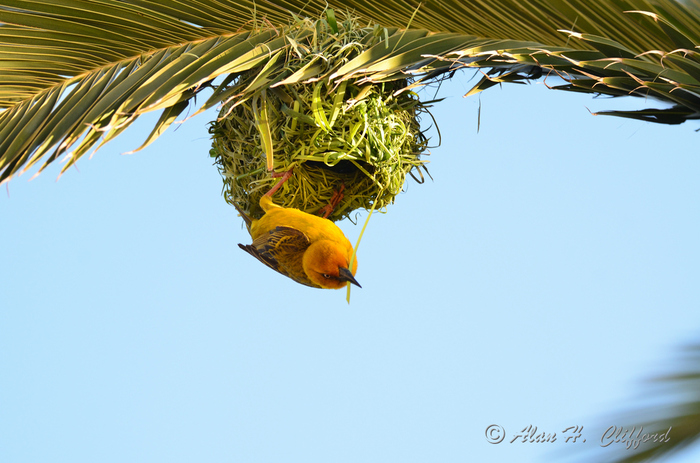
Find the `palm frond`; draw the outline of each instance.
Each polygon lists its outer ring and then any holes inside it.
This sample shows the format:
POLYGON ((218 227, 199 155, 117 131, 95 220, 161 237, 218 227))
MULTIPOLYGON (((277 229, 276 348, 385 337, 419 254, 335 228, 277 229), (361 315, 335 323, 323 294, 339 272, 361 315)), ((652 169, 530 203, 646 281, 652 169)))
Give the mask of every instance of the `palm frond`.
MULTIPOLYGON (((342 80, 362 78, 374 82, 402 79, 411 74, 418 84, 460 67, 490 69, 473 92, 504 82, 520 82, 553 72, 567 80, 558 89, 615 95, 653 96, 674 106, 640 113, 608 112, 614 115, 675 124, 700 115, 700 60, 694 44, 700 43, 700 16, 697 1, 681 4, 671 0, 484 0, 386 3, 355 0, 339 2, 283 0, 257 2, 229 0, 176 0, 165 2, 142 0, 0 0, 0 110, 0 183, 44 161, 38 172, 60 157, 67 159, 63 172, 88 151, 116 137, 145 112, 160 110, 162 114, 142 148, 157 138, 205 88, 212 90, 199 111, 239 97, 226 90, 242 73, 284 57, 296 46, 286 38, 290 29, 302 26, 304 16, 328 23, 332 20, 323 13, 329 5, 342 15, 350 11, 384 40, 348 61, 327 78, 342 80)), ((268 80, 263 85, 306 81, 316 70, 311 64, 306 70, 275 73, 276 82, 268 80)))
POLYGON ((153 133, 161 133, 187 105, 189 100, 217 75, 248 69, 266 58, 266 53, 256 45, 263 43, 273 43, 274 29, 254 30, 217 35, 207 29, 211 22, 202 17, 202 26, 197 26, 143 7, 112 2, 64 1, 60 2, 6 1, 0 5, 0 35, 6 50, 0 59, 0 107, 9 108, 0 114, 0 180, 5 180, 20 168, 28 169, 53 149, 42 168, 64 154, 68 154, 65 170, 99 141, 106 142, 118 135, 142 113, 159 109, 165 109, 153 133))

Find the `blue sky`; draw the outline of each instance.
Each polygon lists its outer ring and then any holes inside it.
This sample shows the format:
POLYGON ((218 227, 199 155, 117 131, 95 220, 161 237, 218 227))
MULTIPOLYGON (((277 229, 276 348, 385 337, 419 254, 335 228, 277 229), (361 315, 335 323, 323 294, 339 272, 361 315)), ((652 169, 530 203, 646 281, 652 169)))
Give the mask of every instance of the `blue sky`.
MULTIPOLYGON (((477 134, 478 97, 462 98, 472 83, 466 73, 443 85, 434 112, 442 133, 442 145, 432 150, 429 168, 434 180, 418 186, 411 178, 386 214, 373 214, 358 252, 360 289, 354 288, 349 306, 344 291, 313 290, 275 274, 236 246, 250 241, 239 217, 221 196, 222 181, 208 154, 207 123, 216 113, 194 117, 138 154, 120 155, 140 145, 151 129, 146 119, 56 181, 56 165, 29 183, 30 174, 13 180, 0 196, 0 237, 5 244, 0 274, 0 461, 7 462, 359 462, 489 462, 574 460, 583 448, 597 451, 599 438, 619 411, 644 398, 643 380, 672 367, 677 346, 699 339, 700 202, 697 122, 673 127, 592 115, 587 111, 653 106, 654 102, 603 99, 552 91, 539 84, 489 89, 481 95, 481 126, 477 134), (569 426, 582 425, 586 444, 488 444, 484 431, 491 423, 501 425, 509 436, 528 425, 558 434, 569 426)), ((339 224, 354 244, 366 215, 363 211, 358 226, 346 221, 339 224)))

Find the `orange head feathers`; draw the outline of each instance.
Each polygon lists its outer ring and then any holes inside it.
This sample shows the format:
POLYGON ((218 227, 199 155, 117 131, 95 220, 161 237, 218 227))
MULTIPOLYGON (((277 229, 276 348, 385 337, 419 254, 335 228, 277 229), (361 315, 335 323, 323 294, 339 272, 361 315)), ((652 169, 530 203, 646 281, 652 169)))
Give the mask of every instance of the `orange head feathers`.
POLYGON ((293 208, 284 208, 273 203, 269 195, 264 195, 259 202, 266 215, 257 220, 253 220, 237 208, 247 225, 254 243, 248 245, 238 244, 244 250, 272 269, 302 284, 316 288, 339 289, 347 285, 347 281, 360 287, 354 276, 357 269, 357 258, 350 269, 349 264, 353 251, 352 246, 339 228, 330 220, 312 215, 293 208))

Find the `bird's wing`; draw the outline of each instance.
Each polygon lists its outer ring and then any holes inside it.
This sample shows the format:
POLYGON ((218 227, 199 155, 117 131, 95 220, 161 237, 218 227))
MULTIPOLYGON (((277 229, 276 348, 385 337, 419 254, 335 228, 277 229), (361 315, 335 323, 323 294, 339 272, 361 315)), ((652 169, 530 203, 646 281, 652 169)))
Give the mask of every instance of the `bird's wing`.
POLYGON ((308 238, 302 231, 289 227, 279 226, 269 232, 255 239, 251 245, 245 245, 239 244, 239 247, 247 252, 272 269, 302 284, 313 287, 319 287, 309 280, 303 269, 302 261, 304 253, 311 243, 308 238))

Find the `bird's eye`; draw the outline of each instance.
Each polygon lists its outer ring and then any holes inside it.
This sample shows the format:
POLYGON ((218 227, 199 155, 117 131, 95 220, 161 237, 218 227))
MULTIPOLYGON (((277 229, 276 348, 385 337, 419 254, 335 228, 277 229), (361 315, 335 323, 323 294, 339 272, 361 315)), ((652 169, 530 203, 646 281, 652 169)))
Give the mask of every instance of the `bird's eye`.
POLYGON ((322 276, 326 279, 330 279, 332 277, 328 274, 323 274, 322 276))

